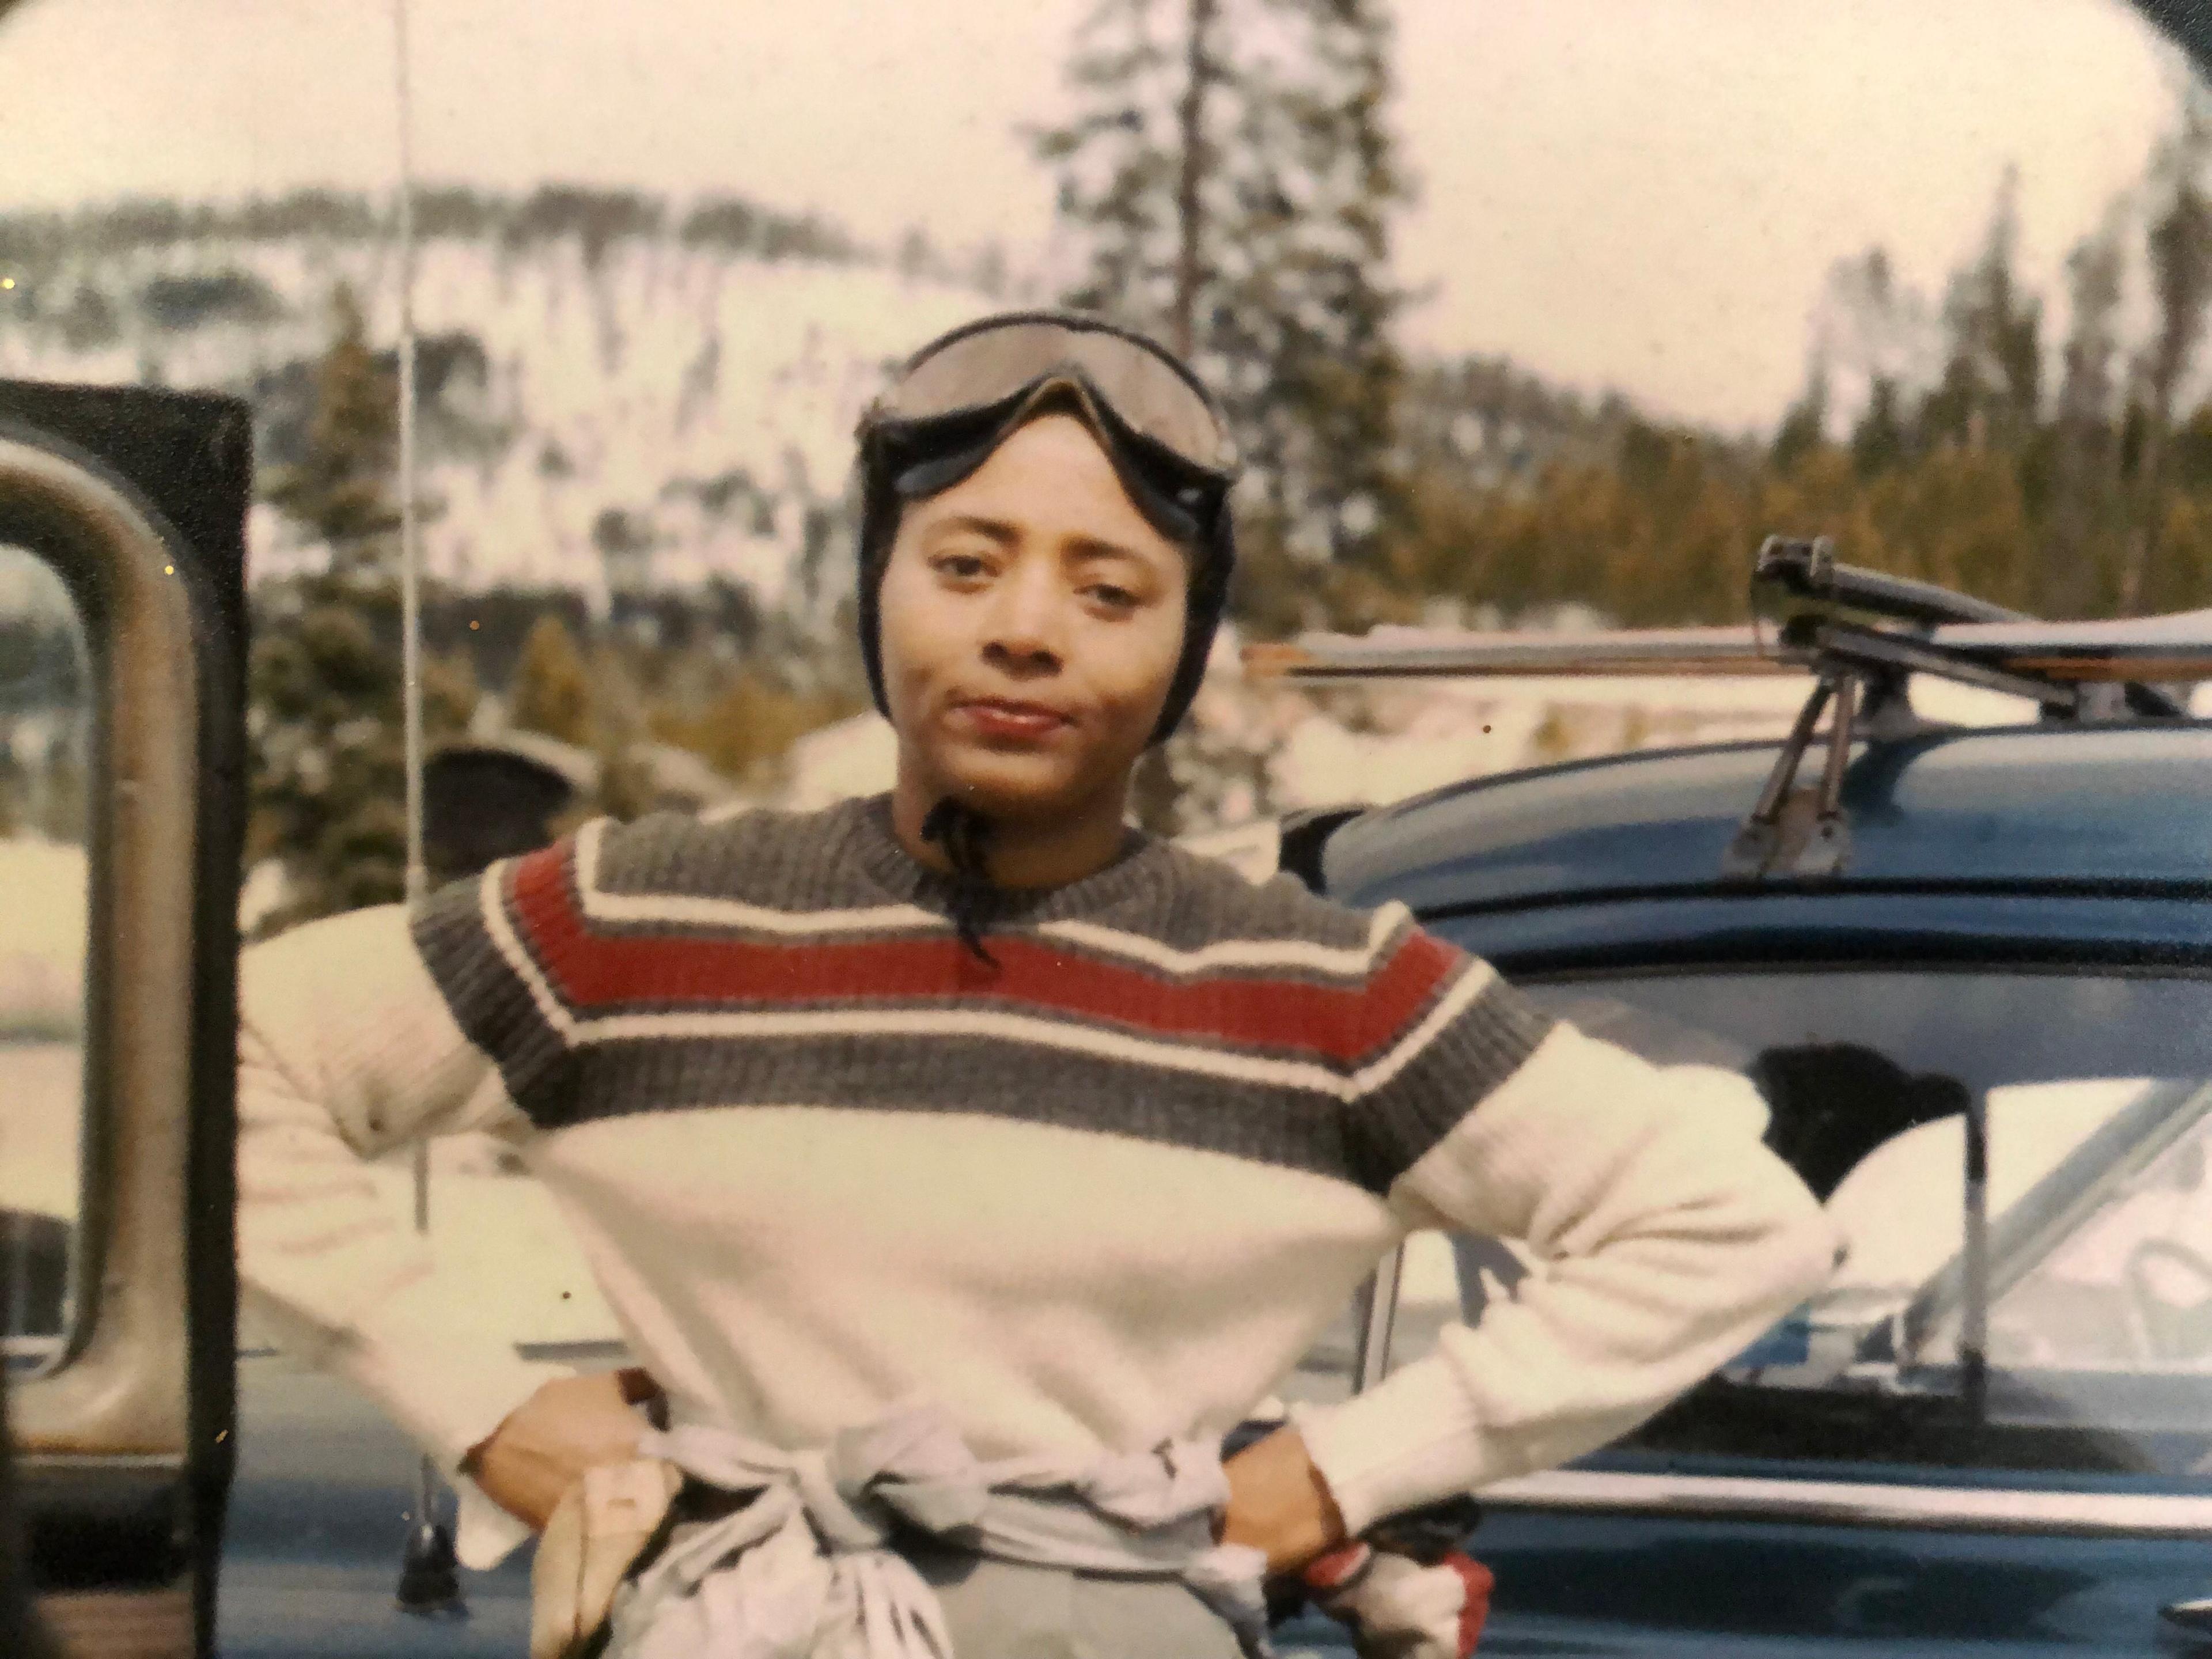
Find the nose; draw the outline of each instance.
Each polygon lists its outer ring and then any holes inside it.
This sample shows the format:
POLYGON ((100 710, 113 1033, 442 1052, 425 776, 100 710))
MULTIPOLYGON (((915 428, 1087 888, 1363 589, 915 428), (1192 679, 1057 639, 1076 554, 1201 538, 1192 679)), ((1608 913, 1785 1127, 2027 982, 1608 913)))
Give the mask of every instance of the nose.
POLYGON ((994 587, 982 649, 987 659, 1006 671, 1024 675, 1054 672, 1061 665, 1063 647, 1062 630, 1065 597, 1056 574, 1046 560, 1023 559, 994 587))

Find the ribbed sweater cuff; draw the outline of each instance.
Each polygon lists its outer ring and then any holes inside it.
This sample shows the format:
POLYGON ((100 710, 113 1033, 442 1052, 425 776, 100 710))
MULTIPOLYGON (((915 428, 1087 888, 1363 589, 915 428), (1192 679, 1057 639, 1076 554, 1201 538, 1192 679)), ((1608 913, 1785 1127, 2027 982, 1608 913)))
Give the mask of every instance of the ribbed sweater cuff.
POLYGON ((356 1324, 338 1346, 333 1366, 377 1401, 398 1427, 432 1458, 462 1496, 459 1549, 464 1565, 478 1569, 491 1567, 529 1536, 528 1528, 497 1508, 459 1470, 460 1461, 547 1381, 574 1374, 568 1366, 524 1360, 506 1340, 488 1336, 479 1317, 465 1322, 429 1297, 401 1294, 356 1324))
POLYGON ((1476 1416, 1474 1405, 1449 1359, 1432 1354, 1407 1365, 1368 1392, 1332 1405, 1294 1407, 1291 1413, 1310 1458, 1327 1484, 1350 1533, 1357 1535, 1378 1520, 1425 1503, 1465 1492, 1513 1471, 1494 1466, 1493 1451, 1476 1416))

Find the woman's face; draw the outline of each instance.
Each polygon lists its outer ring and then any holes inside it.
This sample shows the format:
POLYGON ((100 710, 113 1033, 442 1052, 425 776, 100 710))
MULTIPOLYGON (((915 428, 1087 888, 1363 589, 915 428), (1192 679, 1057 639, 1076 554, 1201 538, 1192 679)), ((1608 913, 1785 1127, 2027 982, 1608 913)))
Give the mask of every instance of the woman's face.
POLYGON ((933 799, 951 793, 990 816, 1036 825, 1109 806, 1118 817, 1128 775, 1159 718, 1182 645, 1188 573, 1184 553, 1152 526, 1126 495, 1109 460, 1085 426, 1068 415, 1046 415, 1019 427, 965 481, 905 509, 888 558, 880 598, 882 658, 890 717, 900 738, 901 768, 933 799))

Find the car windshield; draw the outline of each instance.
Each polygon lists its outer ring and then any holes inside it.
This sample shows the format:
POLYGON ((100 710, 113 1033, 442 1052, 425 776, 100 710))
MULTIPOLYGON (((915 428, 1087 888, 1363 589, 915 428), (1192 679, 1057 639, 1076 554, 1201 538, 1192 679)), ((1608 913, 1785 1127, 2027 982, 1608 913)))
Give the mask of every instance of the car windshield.
MULTIPOLYGON (((1633 1443, 1669 1451, 2011 1463, 2186 1474, 2212 1443, 2212 981, 2078 971, 1763 970, 1583 976, 1528 988, 1553 1013, 1661 1063, 1720 1065, 1753 1079, 1773 1111, 1769 1139, 1825 1203, 1845 1246, 1830 1283, 1633 1443)), ((1456 1241, 1448 1293, 1412 1286, 1394 1360, 1420 1352, 1447 1318, 1473 1316, 1538 1265, 1492 1241, 1456 1241)))

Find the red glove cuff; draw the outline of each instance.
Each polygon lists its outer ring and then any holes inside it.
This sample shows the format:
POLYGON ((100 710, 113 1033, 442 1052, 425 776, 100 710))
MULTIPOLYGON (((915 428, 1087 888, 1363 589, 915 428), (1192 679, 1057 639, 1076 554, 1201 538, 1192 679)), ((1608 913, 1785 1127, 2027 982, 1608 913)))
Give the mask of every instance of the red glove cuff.
POLYGON ((1445 1556, 1443 1565, 1450 1568, 1461 1577, 1466 1595, 1461 1614, 1459 1653, 1463 1656, 1474 1653, 1486 1623, 1495 1581, 1493 1573, 1487 1567, 1457 1550, 1445 1556))
POLYGON ((1372 1565, 1375 1552, 1368 1544, 1354 1540, 1312 1559, 1300 1572, 1301 1579, 1308 1592, 1318 1598, 1348 1589, 1364 1576, 1372 1565))

